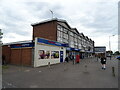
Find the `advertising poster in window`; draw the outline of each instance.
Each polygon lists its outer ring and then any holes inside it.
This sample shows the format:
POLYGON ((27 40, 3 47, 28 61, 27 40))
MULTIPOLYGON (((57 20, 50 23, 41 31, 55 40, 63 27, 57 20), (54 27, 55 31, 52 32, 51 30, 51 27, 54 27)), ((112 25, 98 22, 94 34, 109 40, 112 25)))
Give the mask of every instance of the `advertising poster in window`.
POLYGON ((58 58, 59 58, 59 51, 51 51, 51 59, 58 58))
POLYGON ((39 58, 37 59, 50 59, 50 51, 40 50, 38 52, 39 58))

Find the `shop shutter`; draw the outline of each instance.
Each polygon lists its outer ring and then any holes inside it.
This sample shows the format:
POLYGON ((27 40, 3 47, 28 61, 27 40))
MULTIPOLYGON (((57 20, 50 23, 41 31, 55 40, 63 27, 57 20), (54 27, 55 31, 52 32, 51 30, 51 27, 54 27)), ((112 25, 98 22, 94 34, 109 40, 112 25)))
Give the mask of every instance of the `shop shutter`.
POLYGON ((22 65, 30 66, 32 61, 32 49, 30 48, 23 48, 22 51, 22 65))
POLYGON ((11 49, 11 59, 10 63, 12 64, 19 65, 21 64, 21 49, 11 49))

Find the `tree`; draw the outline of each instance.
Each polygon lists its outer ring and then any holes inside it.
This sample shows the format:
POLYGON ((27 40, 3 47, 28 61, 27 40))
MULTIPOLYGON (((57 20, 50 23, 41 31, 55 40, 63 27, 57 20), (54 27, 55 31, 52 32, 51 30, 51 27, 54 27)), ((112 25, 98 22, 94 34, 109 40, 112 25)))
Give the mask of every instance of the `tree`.
POLYGON ((0 44, 2 44, 1 40, 2 38, 3 33, 1 32, 1 28, 0 30, 0 44))
POLYGON ((113 54, 113 51, 106 51, 106 53, 113 54))
POLYGON ((0 40, 2 37, 3 33, 1 32, 2 30, 0 28, 0 40))
POLYGON ((120 55, 120 52, 118 51, 117 51, 113 54, 118 55, 120 55))

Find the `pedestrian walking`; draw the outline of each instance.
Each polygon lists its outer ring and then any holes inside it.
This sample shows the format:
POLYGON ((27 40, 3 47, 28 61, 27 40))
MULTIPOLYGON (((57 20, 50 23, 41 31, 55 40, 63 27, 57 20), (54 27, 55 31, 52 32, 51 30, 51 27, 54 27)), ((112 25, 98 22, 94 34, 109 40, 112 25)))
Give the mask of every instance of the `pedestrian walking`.
POLYGON ((105 70, 106 68, 106 59, 103 55, 101 58, 102 69, 105 70))
POLYGON ((75 64, 75 58, 73 54, 72 56, 73 64, 75 64))
POLYGON ((110 54, 110 59, 111 61, 111 57, 112 57, 110 54))
POLYGON ((68 57, 66 57, 65 60, 67 62, 69 62, 68 57))

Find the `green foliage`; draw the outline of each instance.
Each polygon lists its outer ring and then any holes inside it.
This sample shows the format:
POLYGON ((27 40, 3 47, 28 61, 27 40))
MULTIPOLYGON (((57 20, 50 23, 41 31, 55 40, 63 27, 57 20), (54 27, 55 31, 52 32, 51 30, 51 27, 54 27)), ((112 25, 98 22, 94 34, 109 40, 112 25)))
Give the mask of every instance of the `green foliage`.
POLYGON ((118 55, 120 55, 120 52, 118 51, 117 51, 113 54, 118 55))
POLYGON ((1 28, 0 30, 0 38, 2 38, 3 33, 1 32, 1 28))
POLYGON ((114 54, 113 53, 113 51, 106 51, 106 53, 114 54))

